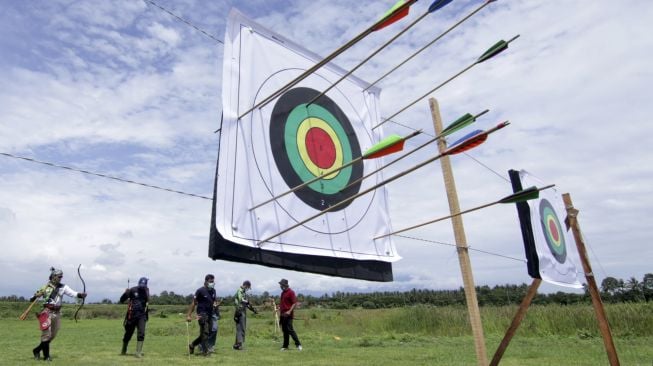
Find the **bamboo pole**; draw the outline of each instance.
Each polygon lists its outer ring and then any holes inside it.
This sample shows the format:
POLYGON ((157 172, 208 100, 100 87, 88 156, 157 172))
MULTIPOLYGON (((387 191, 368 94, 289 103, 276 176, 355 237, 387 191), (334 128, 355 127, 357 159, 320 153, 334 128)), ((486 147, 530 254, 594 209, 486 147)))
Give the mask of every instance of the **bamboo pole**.
POLYGON ((498 365, 510 342, 519 327, 525 316, 531 303, 537 292, 542 280, 538 278, 534 278, 527 293, 522 301, 518 310, 514 317, 512 322, 494 355, 490 363, 490 366, 496 366, 498 365))
MULTIPOLYGON (((461 215, 452 217, 452 222, 461 272, 463 279, 466 300, 472 331, 474 337, 477 360, 477 365, 482 366, 487 365, 487 355, 479 308, 475 288, 463 223, 461 215)), ((440 160, 449 203, 450 213, 454 215, 460 212, 457 193, 449 156, 443 156, 440 160)), ((435 98, 430 98, 429 103, 432 115, 436 135, 442 134, 443 125, 438 103, 435 98)), ((445 139, 439 139, 438 144, 439 152, 442 154, 447 148, 445 139)))
POLYGON ((612 337, 610 328, 600 295, 587 253, 583 237, 581 233, 580 226, 577 220, 578 212, 574 207, 569 192, 562 195, 567 213, 567 217, 566 222, 571 229, 573 234, 588 285, 588 289, 591 296, 592 302, 597 318, 607 354, 611 366, 616 366, 620 365, 616 349, 612 337))
POLYGON ((19 316, 19 320, 23 321, 24 320, 26 319, 30 312, 32 308, 36 303, 40 297, 38 297, 33 301, 31 303, 25 311, 19 316))

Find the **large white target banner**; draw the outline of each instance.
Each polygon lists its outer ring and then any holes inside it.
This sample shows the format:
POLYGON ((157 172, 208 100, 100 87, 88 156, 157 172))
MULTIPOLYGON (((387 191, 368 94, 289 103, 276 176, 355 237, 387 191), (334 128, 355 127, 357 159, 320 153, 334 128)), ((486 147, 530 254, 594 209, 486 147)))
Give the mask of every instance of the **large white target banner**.
MULTIPOLYGON (((328 64, 262 106, 251 109, 321 60, 320 56, 248 19, 236 10, 231 10, 225 38, 223 78, 223 115, 216 183, 214 224, 222 239, 253 249, 272 252, 314 256, 312 260, 331 258, 389 263, 400 259, 390 237, 372 240, 391 229, 386 190, 381 188, 268 241, 262 241, 383 180, 382 174, 363 180, 358 179, 381 166, 383 159, 363 160, 340 169, 380 140, 382 131, 371 129, 379 123, 379 90, 354 77, 348 77, 323 96, 319 94, 347 72, 333 64, 328 64), (315 180, 289 194, 284 193, 311 180, 315 180)), ((329 270, 317 270, 325 274, 329 270)))

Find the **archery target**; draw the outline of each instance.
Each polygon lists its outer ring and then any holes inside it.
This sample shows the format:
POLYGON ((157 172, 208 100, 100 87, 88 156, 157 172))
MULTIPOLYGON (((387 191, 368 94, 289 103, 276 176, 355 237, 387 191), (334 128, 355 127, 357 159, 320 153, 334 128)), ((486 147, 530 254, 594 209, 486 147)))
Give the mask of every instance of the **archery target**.
POLYGON ((359 197, 359 193, 383 180, 383 171, 362 180, 358 179, 384 165, 382 158, 351 163, 382 138, 383 130, 371 128, 380 122, 379 97, 381 90, 352 75, 345 78, 324 97, 311 101, 348 72, 331 62, 314 69, 323 58, 299 44, 257 24, 232 9, 225 34, 222 92, 223 117, 221 126, 212 215, 215 229, 211 231, 211 258, 241 259, 246 262, 355 278, 388 280, 389 264, 400 258, 390 237, 373 239, 391 228, 387 190, 383 186, 359 197), (354 198, 345 205, 334 207, 348 198, 354 198), (328 208, 334 209, 322 215, 317 214, 328 208), (305 187, 292 190, 305 182, 305 187))
MULTIPOLYGON (((283 141, 282 149, 276 149, 272 151, 276 165, 288 186, 292 188, 340 167, 344 164, 361 155, 360 145, 349 119, 333 100, 324 95, 309 106, 307 103, 320 93, 314 89, 302 87, 289 90, 275 104, 270 122, 270 142, 283 141)), ((296 191, 297 197, 316 210, 322 210, 358 193, 360 186, 359 182, 345 189, 348 184, 362 177, 363 173, 362 162, 359 162, 324 177, 296 191)), ((338 210, 344 209, 347 205, 341 205, 338 210)))
POLYGON ((567 256, 566 243, 563 229, 554 208, 548 200, 542 199, 539 205, 539 212, 540 222, 545 241, 554 258, 560 263, 565 263, 567 256))
MULTIPOLYGON (((359 193, 363 188, 378 182, 378 177, 360 180, 365 173, 365 164, 362 160, 339 170, 344 165, 361 156, 364 149, 373 145, 376 139, 371 136, 371 124, 362 124, 370 117, 359 113, 361 108, 338 87, 309 104, 323 90, 330 86, 332 80, 318 73, 308 76, 306 81, 286 91, 273 101, 253 114, 242 127, 251 135, 252 146, 251 153, 261 180, 270 196, 258 198, 253 204, 275 197, 319 176, 326 176, 279 198, 265 206, 257 208, 257 212, 277 206, 295 221, 299 222, 318 211, 322 211, 359 193)), ((369 213, 375 202, 376 191, 341 205, 329 212, 326 226, 324 220, 304 223, 306 228, 319 233, 344 233, 356 227, 369 213)), ((290 80, 304 70, 301 69, 281 69, 270 75, 258 88, 253 104, 279 88, 280 80, 290 80)), ((380 161, 367 162, 369 170, 378 168, 380 161)))

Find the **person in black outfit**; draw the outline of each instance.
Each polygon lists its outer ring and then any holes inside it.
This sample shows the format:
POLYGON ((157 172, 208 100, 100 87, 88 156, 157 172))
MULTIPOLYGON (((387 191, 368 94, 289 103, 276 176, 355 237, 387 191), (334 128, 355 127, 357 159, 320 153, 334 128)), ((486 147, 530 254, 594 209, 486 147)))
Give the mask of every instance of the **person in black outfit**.
POLYGON ((214 287, 214 275, 208 273, 205 277, 205 281, 203 286, 196 290, 193 298, 193 302, 190 304, 187 315, 187 320, 189 323, 192 319, 193 310, 197 307, 197 317, 200 330, 199 336, 190 344, 188 346, 189 353, 193 355, 195 347, 201 344, 201 351, 202 355, 209 356, 209 350, 208 339, 213 325, 213 319, 214 307, 218 305, 216 294, 214 287))
POLYGON ((138 328, 137 339, 137 346, 135 356, 139 358, 143 356, 143 347, 146 323, 148 319, 148 308, 149 296, 148 279, 142 276, 138 282, 138 286, 127 288, 120 298, 119 302, 123 303, 128 300, 128 307, 123 324, 125 329, 122 348, 121 355, 126 355, 128 345, 136 328, 138 328))

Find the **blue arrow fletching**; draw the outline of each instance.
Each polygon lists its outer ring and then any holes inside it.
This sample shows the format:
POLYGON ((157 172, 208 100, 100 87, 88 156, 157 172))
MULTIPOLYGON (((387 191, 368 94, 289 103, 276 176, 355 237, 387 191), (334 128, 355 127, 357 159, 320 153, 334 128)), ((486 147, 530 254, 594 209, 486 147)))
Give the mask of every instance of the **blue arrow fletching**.
POLYGON ((467 140, 471 138, 484 132, 483 130, 477 130, 473 131, 464 136, 448 146, 455 146, 461 143, 462 142, 467 140))
POLYGON ((452 2, 454 0, 436 0, 429 6, 428 11, 430 13, 431 13, 440 9, 452 2))

